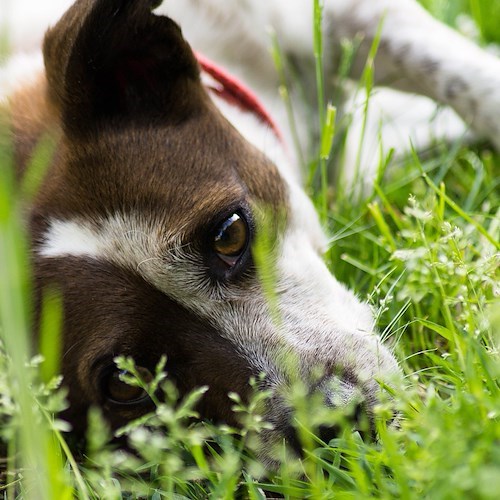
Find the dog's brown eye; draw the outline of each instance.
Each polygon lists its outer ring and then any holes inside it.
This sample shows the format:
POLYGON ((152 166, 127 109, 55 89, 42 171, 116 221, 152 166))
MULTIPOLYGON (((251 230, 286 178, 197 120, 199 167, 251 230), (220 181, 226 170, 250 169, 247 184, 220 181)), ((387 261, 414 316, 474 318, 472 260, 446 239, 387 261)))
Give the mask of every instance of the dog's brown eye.
MULTIPOLYGON (((123 371, 115 370, 106 378, 104 390, 107 398, 113 402, 122 404, 138 402, 147 397, 146 391, 141 387, 130 385, 121 380, 120 376, 128 373, 123 371)), ((151 381, 153 377, 150 371, 145 368, 139 367, 136 368, 141 380, 145 383, 147 383, 151 381)))
POLYGON ((223 222, 216 231, 213 242, 213 248, 219 258, 229 266, 234 266, 238 260, 247 248, 249 232, 247 222, 237 213, 235 213, 223 222))

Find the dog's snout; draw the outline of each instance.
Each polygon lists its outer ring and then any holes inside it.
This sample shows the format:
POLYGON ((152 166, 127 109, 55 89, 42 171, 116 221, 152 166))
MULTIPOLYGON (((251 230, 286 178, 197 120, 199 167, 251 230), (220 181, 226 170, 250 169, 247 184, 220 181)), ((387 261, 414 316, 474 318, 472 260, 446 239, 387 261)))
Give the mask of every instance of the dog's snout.
POLYGON ((311 383, 308 390, 296 401, 291 401, 287 398, 277 396, 271 399, 268 416, 276 431, 285 439, 290 449, 300 458, 304 457, 303 449, 311 445, 311 433, 316 436, 315 444, 320 445, 320 441, 328 445, 334 446, 333 440, 342 436, 343 432, 359 432, 362 438, 369 441, 375 439, 375 425, 373 407, 376 400, 375 385, 352 380, 348 377, 330 375, 322 378, 320 382, 311 383))
POLYGON ((347 427, 355 431, 359 431, 364 438, 373 438, 374 434, 374 426, 372 406, 371 402, 374 398, 373 389, 355 383, 347 379, 335 377, 330 377, 319 385, 317 390, 321 392, 325 406, 331 409, 335 422, 333 423, 327 422, 321 423, 318 428, 318 437, 327 444, 333 439, 337 437, 342 429, 347 427))

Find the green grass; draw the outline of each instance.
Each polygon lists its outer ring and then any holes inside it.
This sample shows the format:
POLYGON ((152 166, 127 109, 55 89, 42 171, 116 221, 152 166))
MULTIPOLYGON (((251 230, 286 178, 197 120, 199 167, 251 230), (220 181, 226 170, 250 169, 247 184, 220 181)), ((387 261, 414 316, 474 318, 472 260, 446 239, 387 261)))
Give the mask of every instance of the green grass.
MULTIPOLYGON (((0 440, 6 460, 0 486, 3 498, 207 498, 261 498, 276 492, 287 498, 366 498, 497 499, 500 491, 500 257, 500 157, 486 146, 475 148, 442 146, 421 158, 415 153, 377 180, 372 191, 360 197, 338 188, 331 190, 327 149, 331 140, 332 114, 321 112, 319 164, 311 163, 311 183, 320 187, 312 195, 333 238, 326 259, 334 274, 372 304, 381 334, 394 348, 407 376, 405 388, 386 388, 393 396, 393 403, 381 402, 377 412, 378 442, 366 442, 347 426, 332 443, 322 443, 314 436, 314 423, 321 421, 322 413, 306 403, 297 390, 297 423, 305 449, 305 460, 299 461, 285 454, 281 471, 268 475, 256 457, 259 433, 266 425, 257 412, 266 394, 258 394, 247 406, 232 394, 244 430, 189 423, 201 389, 178 404, 176 388, 163 378, 160 365, 157 376, 148 388, 153 395, 160 384, 167 396, 154 413, 123 429, 135 454, 127 454, 108 445, 110 434, 98 411, 91 412, 88 447, 84 460, 77 464, 65 441, 65 425, 54 417, 54 413, 64 407, 64 392, 58 389, 56 354, 43 350, 47 361, 32 357, 28 347, 29 295, 30 282, 17 195, 8 167, 12 162, 5 124, 0 133, 0 440), (398 425, 388 425, 394 404, 400 416, 398 425)), ((487 2, 434 2, 424 3, 453 24, 458 4, 480 21, 485 16, 474 11, 474 5, 485 9, 487 2)), ((47 336, 58 330, 58 297, 47 297, 45 320, 47 336)), ((478 29, 488 41, 499 39, 500 28, 489 34, 490 26, 500 26, 500 13, 493 8, 478 29)), ((132 374, 135 370, 130 359, 118 362, 132 374)), ((324 92, 319 71, 317 88, 324 92)), ((33 172, 40 168, 40 161, 34 161, 33 172)), ((368 69, 366 87, 370 86, 368 69)))

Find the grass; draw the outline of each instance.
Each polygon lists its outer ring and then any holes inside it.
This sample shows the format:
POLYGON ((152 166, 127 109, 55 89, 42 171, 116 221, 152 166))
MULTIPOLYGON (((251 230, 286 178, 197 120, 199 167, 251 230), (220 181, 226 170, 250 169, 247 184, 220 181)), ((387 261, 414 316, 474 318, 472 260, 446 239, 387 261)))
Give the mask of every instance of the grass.
MULTIPOLYGON (((320 443, 313 430, 319 408, 310 408, 297 392, 298 423, 306 454, 301 462, 285 454, 281 470, 269 475, 255 457, 259 432, 266 426, 257 411, 265 394, 258 393, 247 406, 235 395, 231 396, 244 428, 239 430, 189 422, 202 389, 179 403, 176 389, 165 379, 159 366, 156 378, 147 386, 152 395, 160 384, 167 396, 154 413, 122 430, 135 454, 128 454, 109 445, 110 433, 97 410, 90 415, 89 442, 85 459, 77 464, 65 441, 65 424, 53 416, 65 405, 53 353, 45 349, 46 362, 32 356, 29 347, 29 278, 24 235, 20 228, 21 208, 16 201, 16 189, 7 167, 12 163, 9 140, 0 140, 0 341, 0 437, 7 458, 0 486, 3 498, 241 498, 260 499, 275 493, 288 498, 444 498, 496 499, 500 490, 500 368, 498 348, 500 340, 500 253, 500 157, 485 146, 476 148, 439 146, 423 158, 416 153, 403 160, 387 175, 379 176, 371 192, 359 197, 337 188, 334 196, 329 180, 328 145, 331 141, 332 111, 323 113, 321 121, 320 166, 312 165, 318 176, 309 176, 320 188, 312 194, 333 237, 326 259, 336 276, 372 304, 381 335, 394 346, 406 374, 406 388, 389 388, 400 416, 399 426, 386 425, 393 415, 383 401, 377 411, 378 442, 367 442, 347 427, 330 443, 320 443)), ((485 2, 439 2, 423 2, 452 24, 456 18, 456 5, 473 14, 486 41, 498 40, 500 21, 500 13, 492 8, 483 24, 485 2)), ((46 330, 49 335, 58 329, 57 297, 47 297, 46 330)), ((133 375, 133 361, 122 358, 120 365, 133 375)))

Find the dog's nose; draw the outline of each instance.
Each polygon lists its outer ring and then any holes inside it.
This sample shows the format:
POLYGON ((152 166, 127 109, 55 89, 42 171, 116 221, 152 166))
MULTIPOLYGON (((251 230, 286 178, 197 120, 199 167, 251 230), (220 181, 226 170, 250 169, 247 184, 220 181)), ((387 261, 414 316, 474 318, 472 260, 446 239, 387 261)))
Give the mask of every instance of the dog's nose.
POLYGON ((324 403, 327 407, 340 409, 349 407, 354 408, 364 400, 365 396, 358 382, 349 380, 348 378, 335 376, 325 376, 317 383, 313 389, 313 392, 316 392, 322 395, 324 403))
MULTIPOLYGON (((375 440, 375 425, 372 408, 374 399, 372 391, 353 382, 336 376, 326 376, 318 383, 314 384, 306 398, 305 405, 311 405, 309 410, 301 416, 289 411, 283 412, 280 427, 289 446, 299 457, 303 458, 303 443, 301 437, 301 433, 299 429, 303 427, 314 432, 321 441, 328 445, 334 439, 339 437, 344 430, 359 432, 364 440, 375 440), (307 419, 307 414, 311 411, 310 416, 313 421, 316 417, 315 405, 326 407, 325 418, 317 427, 309 428, 310 422, 304 421, 299 421, 300 418, 307 419), (283 421, 283 415, 286 415, 285 421, 283 421)), ((278 422, 281 417, 277 416, 278 422)))
POLYGON ((347 427, 353 431, 359 432, 364 441, 371 441, 376 439, 376 431, 374 418, 369 409, 365 403, 359 403, 344 416, 346 417, 342 419, 342 423, 332 424, 334 425, 323 424, 319 426, 317 434, 320 440, 326 444, 330 444, 332 440, 339 437, 342 430, 347 427))
MULTIPOLYGON (((321 424, 317 429, 313 429, 317 437, 328 446, 335 439, 339 437, 344 429, 349 429, 359 432, 365 441, 369 441, 375 439, 375 428, 372 416, 364 403, 360 403, 352 409, 346 410, 346 415, 339 421, 321 424)), ((300 433, 294 425, 289 424, 284 431, 284 436, 288 444, 298 457, 304 458, 303 445, 300 437, 300 433)))

